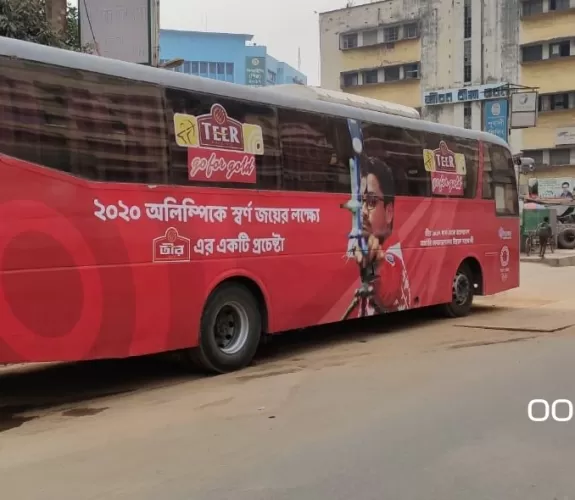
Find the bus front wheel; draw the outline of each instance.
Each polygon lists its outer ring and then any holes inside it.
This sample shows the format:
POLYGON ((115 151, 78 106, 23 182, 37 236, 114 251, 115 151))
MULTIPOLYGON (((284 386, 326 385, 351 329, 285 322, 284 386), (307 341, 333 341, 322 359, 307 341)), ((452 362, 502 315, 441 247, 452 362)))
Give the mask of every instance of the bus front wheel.
POLYGON ((227 283, 216 289, 209 298, 205 306, 201 320, 199 346, 189 352, 191 360, 200 369, 213 373, 228 373, 243 368, 251 362, 256 352, 260 342, 262 323, 258 303, 251 292, 243 285, 236 283, 227 283))
POLYGON ((464 264, 462 264, 455 274, 452 285, 452 301, 449 303, 444 305, 444 311, 447 316, 453 318, 467 316, 470 312, 472 306, 474 293, 474 282, 472 274, 468 266, 464 264))

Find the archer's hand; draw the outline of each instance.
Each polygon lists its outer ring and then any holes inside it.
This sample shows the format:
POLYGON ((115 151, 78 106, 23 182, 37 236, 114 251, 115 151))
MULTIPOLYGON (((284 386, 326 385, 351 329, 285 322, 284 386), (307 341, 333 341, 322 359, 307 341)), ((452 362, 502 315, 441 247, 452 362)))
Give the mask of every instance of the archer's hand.
POLYGON ((354 249, 354 256, 358 264, 365 267, 380 260, 384 258, 384 253, 380 245, 378 238, 373 235, 369 235, 367 242, 367 253, 365 256, 362 252, 361 248, 357 245, 354 249))

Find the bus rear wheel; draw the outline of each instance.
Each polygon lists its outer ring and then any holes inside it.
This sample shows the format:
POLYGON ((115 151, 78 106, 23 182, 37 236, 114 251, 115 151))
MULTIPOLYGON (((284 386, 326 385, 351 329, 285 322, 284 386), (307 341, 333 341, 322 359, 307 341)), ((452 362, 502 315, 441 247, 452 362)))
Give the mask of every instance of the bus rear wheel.
POLYGON ((473 276, 468 266, 464 264, 462 264, 457 271, 453 280, 452 287, 452 300, 449 304, 444 304, 443 308, 446 316, 453 318, 466 316, 470 313, 473 301, 474 293, 474 283, 473 276))
POLYGON ((229 283, 217 288, 208 299, 201 318, 199 346, 189 351, 190 361, 203 371, 219 374, 235 371, 245 367, 252 361, 260 342, 261 334, 261 318, 258 303, 251 292, 241 284, 229 283))

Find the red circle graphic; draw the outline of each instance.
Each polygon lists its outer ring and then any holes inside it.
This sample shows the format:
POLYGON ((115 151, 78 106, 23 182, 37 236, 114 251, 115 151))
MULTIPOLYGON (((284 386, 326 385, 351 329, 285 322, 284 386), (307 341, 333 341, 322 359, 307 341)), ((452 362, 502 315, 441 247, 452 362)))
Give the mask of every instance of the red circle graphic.
MULTIPOLYGON (((57 336, 44 337, 21 322, 14 314, 11 305, 13 297, 7 296, 3 286, 0 290, 0 317, 2 321, 3 340, 24 360, 59 360, 82 359, 87 355, 99 334, 102 317, 102 285, 94 256, 80 231, 59 212, 40 202, 19 200, 0 205, 0 220, 12 220, 15 212, 20 214, 17 224, 6 226, 0 233, 0 260, 4 257, 7 246, 16 238, 25 233, 44 233, 60 244, 62 250, 68 253, 78 272, 83 291, 83 303, 78 319, 68 332, 57 336)), ((27 270, 35 273, 40 269, 49 273, 50 267, 39 267, 35 270, 27 270)), ((58 281, 58 270, 54 267, 54 281, 58 281)), ((29 306, 31 315, 35 307, 32 302, 29 306)), ((3 269, 4 273, 13 271, 3 269)), ((54 265, 47 261, 47 266, 54 265)))

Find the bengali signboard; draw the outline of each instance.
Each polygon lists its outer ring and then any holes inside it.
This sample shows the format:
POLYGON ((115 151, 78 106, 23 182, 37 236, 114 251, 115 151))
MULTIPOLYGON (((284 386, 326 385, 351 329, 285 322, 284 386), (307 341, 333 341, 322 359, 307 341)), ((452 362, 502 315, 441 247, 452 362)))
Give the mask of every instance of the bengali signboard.
POLYGON ((246 72, 245 77, 246 85, 253 87, 260 87, 265 85, 266 79, 266 57, 251 57, 247 56, 246 59, 246 72))
POLYGON ((564 199, 573 200, 573 193, 575 186, 575 179, 570 177, 562 177, 560 178, 535 178, 529 179, 529 193, 542 199, 564 199))
POLYGON ((556 146, 567 145, 575 145, 575 126, 571 127, 564 127, 556 129, 556 138, 555 142, 556 146))
POLYGON ((488 84, 476 86, 470 86, 454 89, 447 89, 432 91, 427 91, 423 93, 423 101, 426 106, 463 103, 464 102, 482 101, 486 100, 502 98, 507 96, 506 83, 497 83, 495 84, 488 84))
POLYGON ((507 99, 498 99, 500 100, 489 101, 484 104, 484 130, 497 136, 507 142, 509 129, 508 124, 508 103, 507 99))
POLYGON ((534 91, 514 92, 511 97, 511 129, 517 129, 536 127, 538 112, 538 92, 534 91))

